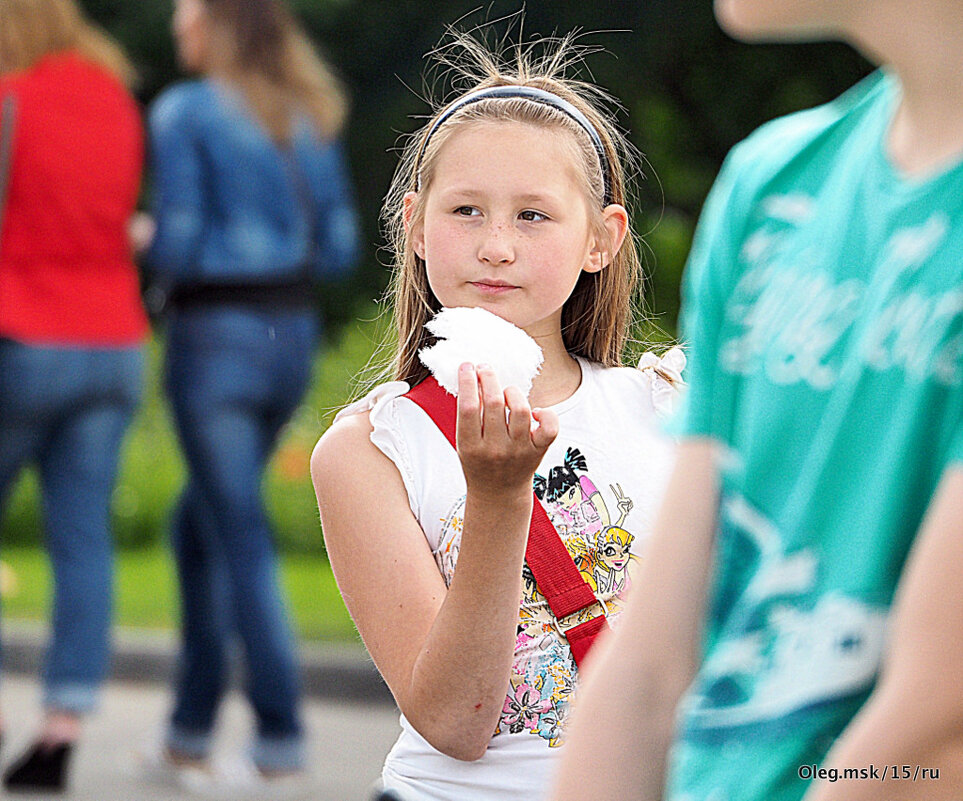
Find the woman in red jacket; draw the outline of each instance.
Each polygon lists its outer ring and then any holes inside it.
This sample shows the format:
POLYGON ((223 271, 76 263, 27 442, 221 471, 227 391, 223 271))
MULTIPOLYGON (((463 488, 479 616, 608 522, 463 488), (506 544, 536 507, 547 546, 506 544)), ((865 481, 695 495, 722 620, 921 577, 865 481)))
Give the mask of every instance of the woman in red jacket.
POLYGON ((126 86, 132 71, 117 45, 84 21, 73 0, 4 0, 0 40, 0 103, 9 111, 3 116, 4 136, 12 135, 5 202, 0 205, 0 493, 6 491, 24 464, 35 463, 39 473, 55 587, 51 642, 43 668, 45 720, 34 744, 3 774, 6 788, 59 790, 65 786, 67 760, 80 729, 81 716, 93 708, 107 670, 112 577, 109 507, 121 441, 139 399, 143 362, 142 345, 148 328, 126 231, 138 194, 144 152, 139 111, 126 86))

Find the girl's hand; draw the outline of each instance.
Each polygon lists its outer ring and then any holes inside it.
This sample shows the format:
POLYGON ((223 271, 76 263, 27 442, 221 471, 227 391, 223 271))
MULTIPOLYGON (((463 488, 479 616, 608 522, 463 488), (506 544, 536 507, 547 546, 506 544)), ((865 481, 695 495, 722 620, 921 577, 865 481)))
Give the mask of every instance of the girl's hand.
POLYGON ((484 364, 476 368, 467 363, 460 366, 458 377, 458 407, 456 433, 457 447, 469 492, 499 499, 516 492, 531 494, 533 476, 546 451, 558 434, 558 419, 554 412, 547 410, 532 410, 522 392, 515 386, 502 390, 493 370, 484 364))

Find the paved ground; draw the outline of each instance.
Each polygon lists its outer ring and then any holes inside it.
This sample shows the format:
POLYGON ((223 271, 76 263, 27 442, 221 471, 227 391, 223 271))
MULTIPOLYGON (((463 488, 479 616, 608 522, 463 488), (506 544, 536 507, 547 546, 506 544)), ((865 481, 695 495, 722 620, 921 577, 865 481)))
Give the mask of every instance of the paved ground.
MULTIPOLYGON (((359 642, 340 644, 300 644, 299 655, 304 690, 307 695, 323 699, 393 704, 393 700, 374 666, 359 642)), ((169 684, 174 671, 178 643, 175 633, 118 628, 113 633, 112 677, 116 680, 141 682, 148 681, 169 684)), ((3 620, 3 671, 35 675, 41 664, 47 633, 45 625, 31 622, 3 620)))
MULTIPOLYGON (((137 769, 137 753, 154 739, 168 706, 167 688, 159 682, 114 681, 108 685, 100 712, 89 721, 84 740, 75 755, 72 786, 65 798, 71 801, 194 801, 198 796, 181 792, 170 786, 144 783, 137 769)), ((366 801, 371 782, 378 776, 383 759, 399 732, 397 711, 390 704, 330 701, 313 694, 305 704, 305 716, 310 735, 310 781, 297 793, 285 798, 318 801, 366 801)), ((25 744, 37 726, 39 690, 33 676, 15 673, 4 676, 0 692, 5 727, 2 760, 5 765, 25 744)), ((217 752, 227 754, 243 748, 251 721, 241 697, 231 696, 222 716, 217 752)), ((43 799, 45 795, 7 796, 13 798, 43 799)))

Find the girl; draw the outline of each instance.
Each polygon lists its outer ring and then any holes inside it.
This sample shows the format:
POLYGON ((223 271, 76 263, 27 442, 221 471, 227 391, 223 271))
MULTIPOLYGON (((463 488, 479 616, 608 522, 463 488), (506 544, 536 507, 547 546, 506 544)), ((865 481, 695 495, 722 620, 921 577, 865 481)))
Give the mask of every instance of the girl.
POLYGON ((66 788, 68 762, 84 716, 94 708, 108 668, 112 572, 110 504, 123 437, 139 402, 143 368, 143 342, 149 330, 127 235, 139 191, 143 157, 143 134, 139 111, 129 89, 134 72, 118 45, 86 20, 74 0, 3 0, 0 10, 0 107, 9 110, 0 121, 0 140, 9 143, 10 164, 0 164, 0 177, 9 167, 6 200, 0 195, 0 491, 3 496, 26 464, 38 467, 45 514, 45 541, 51 560, 55 585, 51 641, 44 667, 44 721, 36 741, 4 773, 7 789, 55 792, 66 788))
MULTIPOLYGON (((387 759, 382 777, 387 788, 417 799, 538 798, 561 736, 576 675, 572 654, 523 560, 532 512, 534 475, 572 462, 572 452, 580 451, 578 467, 598 487, 621 485, 636 507, 629 524, 644 541, 649 510, 662 482, 669 448, 653 429, 652 374, 620 367, 639 264, 628 223, 622 143, 610 120, 590 100, 598 91, 558 74, 573 46, 566 39, 536 65, 520 50, 510 68, 467 38, 459 40, 481 72, 410 141, 386 206, 397 260, 393 292, 399 344, 392 381, 343 411, 315 449, 312 470, 328 552, 347 607, 403 714, 401 736, 387 759), (442 306, 484 308, 526 331, 541 346, 545 361, 527 399, 516 387, 500 387, 490 366, 463 364, 458 372, 457 453, 428 416, 404 394, 428 376, 416 354, 432 341, 423 326, 442 306)), ((573 556, 595 546, 598 525, 559 531, 573 556)))
POLYGON ((886 67, 836 101, 767 125, 733 151, 708 201, 688 266, 686 320, 693 365, 680 456, 652 542, 620 629, 606 645, 582 698, 554 799, 620 798, 722 801, 828 801, 963 798, 963 583, 963 271, 963 11, 958 0, 813 2, 809 0, 719 0, 716 14, 727 31, 746 39, 842 38, 886 67), (606 760, 605 775, 586 778, 583 766, 606 760), (612 726, 600 733, 595 721, 605 718, 612 726))
POLYGON ((183 642, 175 699, 161 765, 193 772, 207 770, 216 712, 225 689, 231 634, 238 633, 247 663, 249 696, 256 718, 252 777, 295 773, 304 766, 303 731, 298 709, 299 685, 294 646, 275 573, 275 557, 269 524, 261 498, 261 480, 276 439, 305 392, 319 332, 311 284, 337 277, 351 268, 357 245, 355 217, 339 135, 345 111, 343 95, 283 4, 274 0, 177 0, 172 26, 182 66, 202 77, 167 89, 155 102, 150 113, 157 231, 145 258, 172 293, 167 328, 167 386, 190 473, 174 523, 172 541, 180 578, 183 642))

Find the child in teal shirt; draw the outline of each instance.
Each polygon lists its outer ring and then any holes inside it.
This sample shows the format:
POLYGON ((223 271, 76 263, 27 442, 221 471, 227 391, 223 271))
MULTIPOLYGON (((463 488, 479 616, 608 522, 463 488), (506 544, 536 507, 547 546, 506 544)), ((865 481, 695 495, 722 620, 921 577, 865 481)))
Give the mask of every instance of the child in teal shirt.
POLYGON ((963 565, 963 160, 963 10, 957 0, 908 5, 880 0, 829 2, 730 0, 716 4, 725 29, 746 39, 845 38, 885 66, 833 103, 767 124, 731 153, 705 207, 687 270, 683 327, 690 349, 689 397, 681 423, 685 441, 651 549, 619 633, 605 647, 581 697, 555 798, 637 798, 682 801, 834 801, 963 798, 963 591, 957 577, 963 565), (625 749, 589 787, 580 785, 579 766, 600 758, 616 742, 625 749), (591 731, 591 721, 603 719, 607 731, 591 731))

